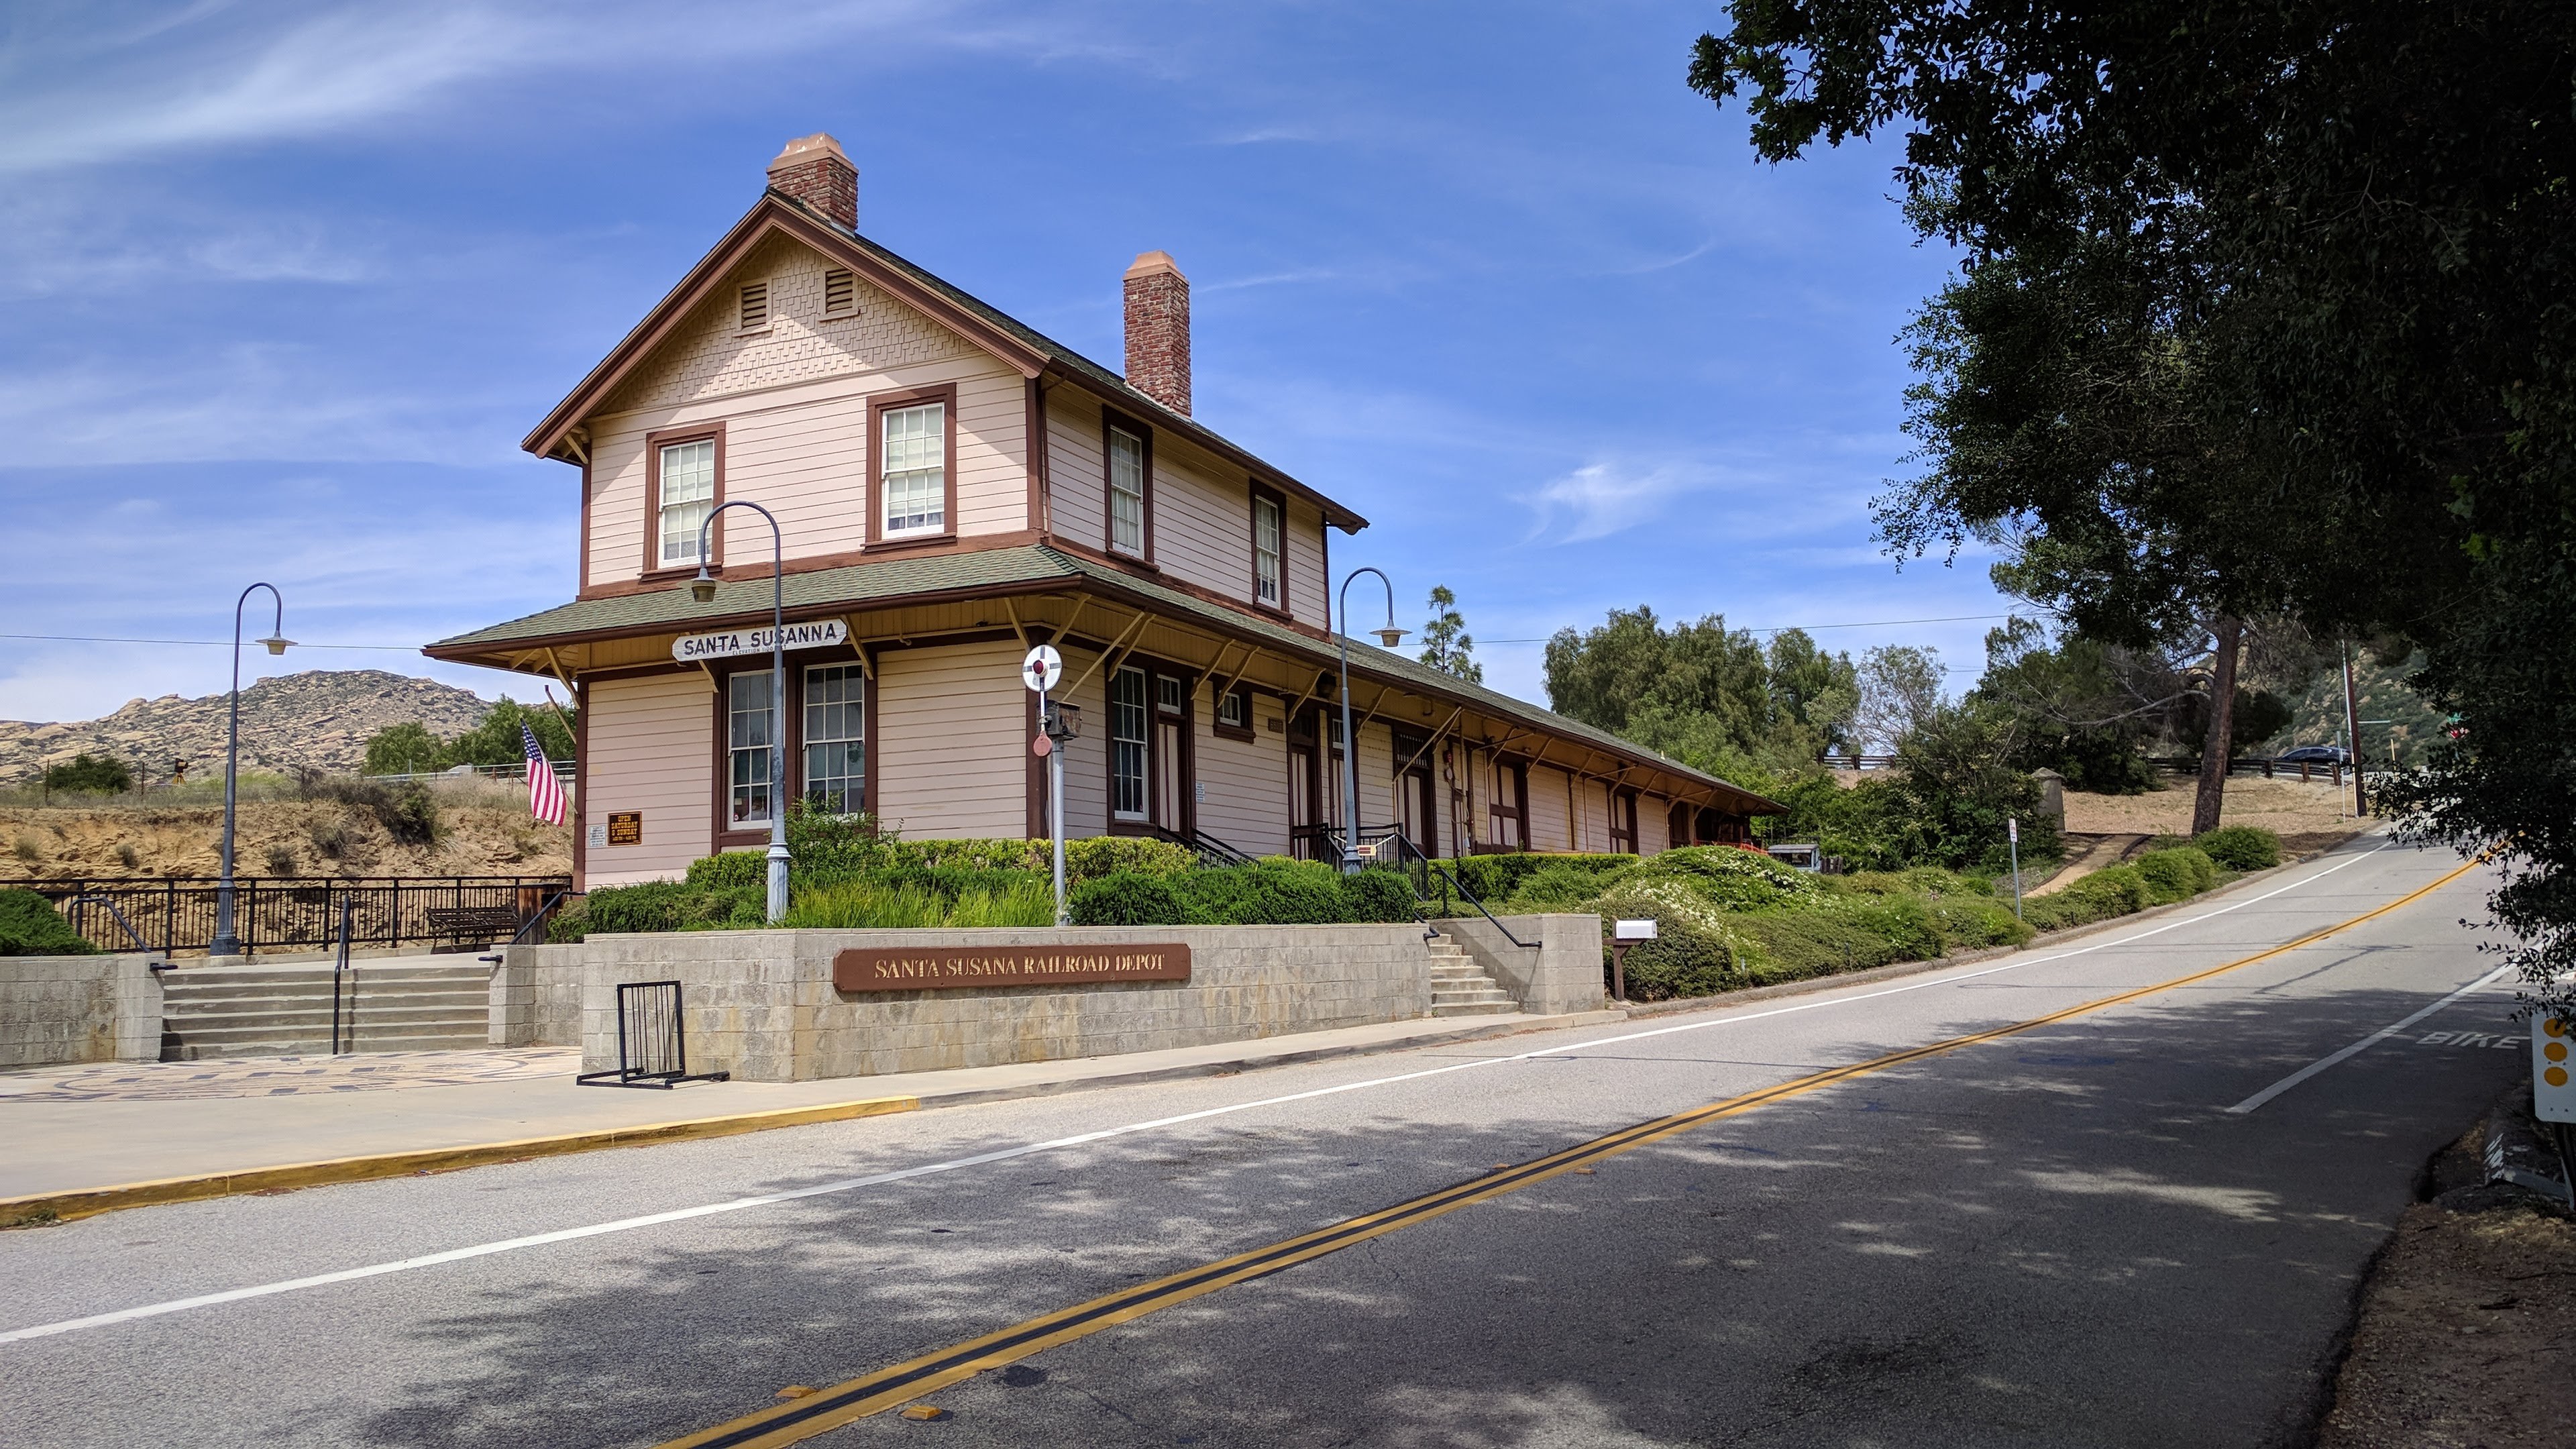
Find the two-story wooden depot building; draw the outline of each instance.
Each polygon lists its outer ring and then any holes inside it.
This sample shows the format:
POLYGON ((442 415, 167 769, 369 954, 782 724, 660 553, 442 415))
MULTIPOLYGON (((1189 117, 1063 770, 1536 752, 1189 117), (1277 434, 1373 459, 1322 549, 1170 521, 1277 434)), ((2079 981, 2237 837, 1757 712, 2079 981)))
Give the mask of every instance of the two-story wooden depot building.
MULTIPOLYGON (((580 702, 575 873, 588 886, 673 876, 708 852, 765 844, 771 812, 798 796, 831 811, 871 811, 913 838, 1044 837, 1050 829, 1033 702, 1016 669, 1030 643, 1055 642, 1084 731, 1067 756, 1068 833, 1140 832, 1215 839, 1246 853, 1322 856, 1341 812, 1328 532, 1365 527, 1359 514, 1192 419, 1188 282, 1165 253, 1146 252, 1125 275, 1126 376, 1111 373, 857 233, 856 171, 829 135, 789 143, 757 204, 524 440, 527 450, 581 470, 580 588, 572 603, 430 645, 428 655, 562 681, 580 702), (720 501, 762 503, 782 525, 791 643, 786 701, 772 700, 769 652, 715 653, 688 640, 769 624, 772 539, 756 513, 731 508, 717 520, 708 566, 723 580, 711 605, 692 600, 700 525, 720 501), (787 779, 771 779, 770 741, 783 728, 787 779)), ((1361 829, 1394 826, 1433 856, 1500 850, 1635 851, 1744 838, 1746 817, 1777 805, 1613 736, 1354 641, 1350 661, 1361 829)))

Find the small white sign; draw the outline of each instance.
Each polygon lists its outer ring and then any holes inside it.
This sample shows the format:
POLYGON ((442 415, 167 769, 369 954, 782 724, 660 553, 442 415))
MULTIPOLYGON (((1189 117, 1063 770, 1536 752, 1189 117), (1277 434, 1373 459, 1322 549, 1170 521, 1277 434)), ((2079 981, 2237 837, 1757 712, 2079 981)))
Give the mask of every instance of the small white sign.
MULTIPOLYGON (((678 637, 672 644, 672 658, 683 663, 719 658, 772 652, 772 630, 765 627, 678 637)), ((849 631, 843 618, 786 624, 782 637, 783 649, 796 650, 845 644, 849 631)))
POLYGON ((2018 837, 2017 818, 2008 818, 2007 825, 2008 841, 2017 845, 2018 837))
POLYGON ((594 849, 603 849, 607 847, 608 833, 607 827, 603 822, 587 826, 587 847, 594 849))
POLYGON ((1034 692, 1044 693, 1052 689, 1062 676, 1063 666, 1061 655, 1053 646, 1043 644, 1031 648, 1024 657, 1021 667, 1021 675, 1026 686, 1034 692))
POLYGON ((1658 923, 1652 918, 1638 919, 1617 919, 1614 925, 1614 941, 1626 943, 1658 939, 1658 923))
POLYGON ((2535 1118, 2552 1122, 2576 1122, 2576 1025, 2563 1017, 2534 1015, 2532 1026, 2535 1118))

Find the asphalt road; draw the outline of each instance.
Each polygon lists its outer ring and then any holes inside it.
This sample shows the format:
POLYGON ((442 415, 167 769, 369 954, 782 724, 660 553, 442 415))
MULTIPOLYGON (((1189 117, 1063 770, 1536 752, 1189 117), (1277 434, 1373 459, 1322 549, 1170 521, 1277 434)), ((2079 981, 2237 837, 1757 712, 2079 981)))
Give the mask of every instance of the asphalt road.
MULTIPOLYGON (((2326 940, 2172 989, 1801 1092, 1057 1345, 926 1395, 938 1422, 877 1413, 811 1443, 1328 1445, 2261 1445, 2298 1442, 2314 1414, 2358 1280, 2432 1154, 2518 1073, 2512 989, 2461 927, 2483 884, 2476 874, 2326 940), (2225 1109, 2468 986, 2429 1016, 2243 1113, 2225 1109)), ((1307 1066, 105 1216, 0 1236, 0 1440, 10 1445, 656 1445, 977 1336, 1553 1154, 1636 1123, 2214 968, 2384 905, 2454 870, 2455 858, 2364 842, 2156 920, 2006 961, 1701 1013, 1307 1066)))

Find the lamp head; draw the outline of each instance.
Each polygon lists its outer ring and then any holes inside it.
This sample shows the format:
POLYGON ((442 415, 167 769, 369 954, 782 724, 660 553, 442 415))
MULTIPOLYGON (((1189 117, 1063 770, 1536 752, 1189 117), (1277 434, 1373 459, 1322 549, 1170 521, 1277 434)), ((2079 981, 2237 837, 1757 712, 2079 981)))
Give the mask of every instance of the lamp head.
POLYGON ((1385 648, 1392 650, 1398 646, 1408 631, 1400 628, 1390 626, 1372 630, 1385 648))
POLYGON ((708 604, 714 602, 717 584, 702 563, 696 575, 690 583, 690 590, 693 600, 700 604, 708 604))
POLYGON ((282 655, 292 642, 281 635, 264 638, 259 641, 272 656, 282 655))

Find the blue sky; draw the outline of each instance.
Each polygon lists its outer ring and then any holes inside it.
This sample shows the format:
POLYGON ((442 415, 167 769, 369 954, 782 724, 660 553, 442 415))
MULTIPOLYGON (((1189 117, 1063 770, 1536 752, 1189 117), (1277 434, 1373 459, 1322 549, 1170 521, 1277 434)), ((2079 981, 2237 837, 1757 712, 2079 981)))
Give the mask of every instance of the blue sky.
MULTIPOLYGON (((1083 352, 1119 364, 1119 275, 1139 250, 1170 250, 1192 280, 1199 417, 1373 520, 1334 545, 1336 568, 1379 565, 1399 584, 1398 621, 1418 628, 1432 584, 1456 590, 1494 684, 1542 700, 1541 637, 1631 604, 1756 627, 2001 614, 1980 558, 1895 568, 1870 542, 1866 500, 1906 470, 1898 330, 1950 261, 1911 238, 1889 198, 1891 149, 1852 148, 1773 170, 1750 157, 1739 112, 1720 114, 1681 84, 1692 38, 1720 18, 1716 5, 736 5, 16 4, 0 24, 0 487, 20 545, 7 633, 220 639, 239 588, 264 577, 285 589, 290 636, 319 643, 408 645, 563 602, 575 587, 575 473, 519 454, 515 442, 757 197, 765 163, 791 135, 831 131, 861 167, 861 230, 1083 352)), ((220 691, 227 655, 215 647, 0 641, 0 718, 89 718, 138 695, 220 691)), ((382 666, 525 697, 533 683, 383 650, 301 650, 245 669, 382 666)), ((1935 644, 1966 681, 1986 622, 1821 631, 1830 648, 1935 644)))

